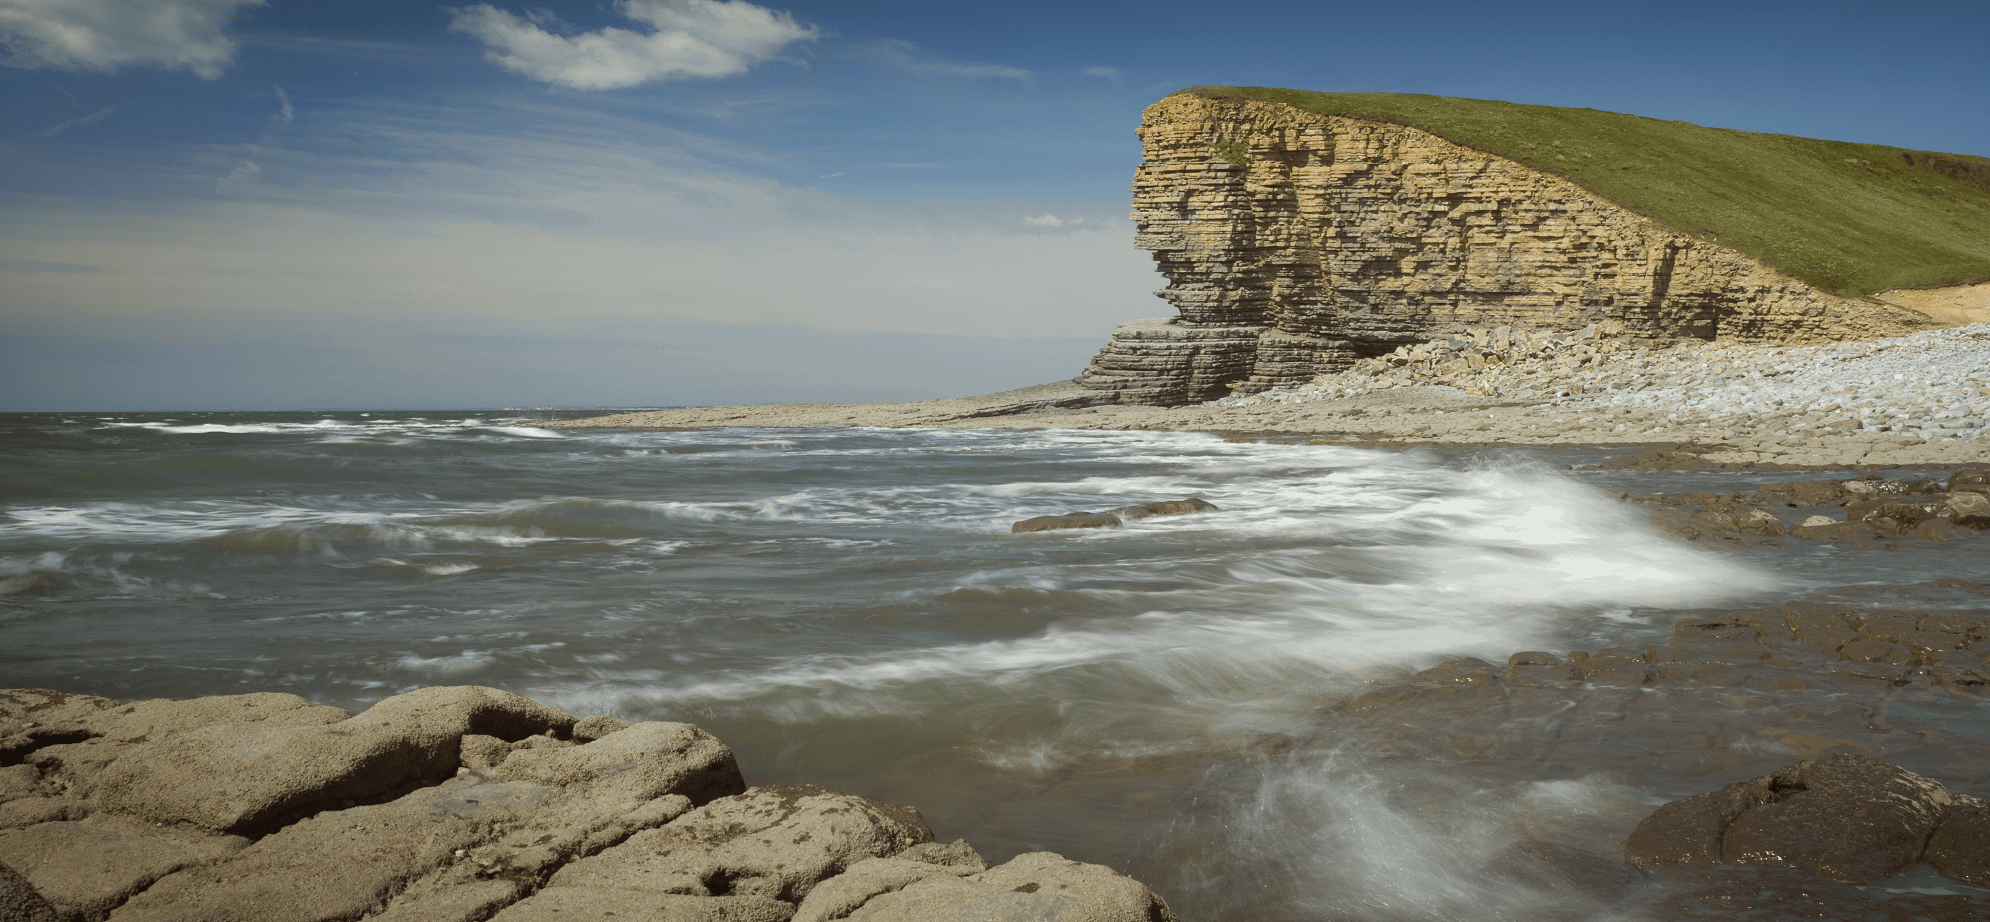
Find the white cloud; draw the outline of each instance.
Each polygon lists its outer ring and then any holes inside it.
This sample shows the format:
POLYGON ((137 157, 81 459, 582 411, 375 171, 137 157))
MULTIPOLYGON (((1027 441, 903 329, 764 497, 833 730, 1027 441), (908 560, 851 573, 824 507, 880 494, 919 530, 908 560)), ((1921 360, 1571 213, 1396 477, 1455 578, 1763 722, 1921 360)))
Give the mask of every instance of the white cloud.
POLYGON ((252 161, 244 161, 216 182, 216 193, 223 195, 241 195, 253 190, 262 173, 261 165, 252 161))
POLYGON ((894 39, 876 39, 858 47, 858 54, 877 63, 911 73, 933 76, 968 77, 998 77, 1028 81, 1032 75, 1029 70, 1000 65, 953 61, 932 55, 910 42, 894 39))
POLYGON ((0 0, 0 63, 13 67, 112 72, 127 66, 152 66, 172 70, 184 69, 206 79, 217 78, 232 60, 237 46, 223 32, 240 7, 261 5, 264 0, 0 0))
POLYGON ((1122 73, 1118 68, 1100 66, 1086 67, 1081 72, 1086 75, 1118 81, 1122 73))
POLYGON ((280 110, 278 114, 272 117, 272 124, 287 127, 292 124, 295 112, 294 108, 285 91, 279 86, 272 87, 280 103, 280 110))
POLYGON ((1022 220, 1029 224, 1041 227, 1053 227, 1080 226, 1085 223, 1083 216, 1065 219, 1050 213, 1046 213, 1040 216, 1026 217, 1022 220))
POLYGON ((487 60, 527 77, 575 89, 615 89, 679 77, 722 77, 744 72, 754 62, 772 57, 791 43, 819 38, 819 30, 799 23, 789 15, 739 0, 618 0, 617 9, 625 16, 653 27, 648 33, 611 27, 569 36, 548 31, 550 16, 522 17, 486 4, 453 9, 451 29, 469 34, 485 43, 487 60))
POLYGON ((95 124, 109 117, 121 108, 123 104, 115 104, 103 108, 87 115, 67 121, 43 130, 39 133, 45 136, 53 136, 73 128, 84 127, 95 124))

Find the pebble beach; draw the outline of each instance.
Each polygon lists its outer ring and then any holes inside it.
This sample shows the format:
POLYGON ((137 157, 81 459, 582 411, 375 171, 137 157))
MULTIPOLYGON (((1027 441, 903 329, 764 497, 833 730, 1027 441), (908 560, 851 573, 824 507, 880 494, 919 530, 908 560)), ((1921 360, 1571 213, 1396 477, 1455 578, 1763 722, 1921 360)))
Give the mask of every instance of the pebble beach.
POLYGON ((1579 444, 1687 448, 1706 464, 1736 467, 1878 467, 1970 464, 1990 459, 1990 323, 1977 323, 1886 339, 1806 346, 1639 340, 1617 337, 1608 327, 1537 333, 1491 327, 1400 349, 1305 385, 1174 408, 1084 404, 1097 397, 1068 382, 973 398, 880 404, 796 404, 656 410, 564 422, 561 428, 695 428, 717 426, 868 426, 898 428, 1043 428, 1202 431, 1298 436, 1362 443, 1565 445, 1579 444))

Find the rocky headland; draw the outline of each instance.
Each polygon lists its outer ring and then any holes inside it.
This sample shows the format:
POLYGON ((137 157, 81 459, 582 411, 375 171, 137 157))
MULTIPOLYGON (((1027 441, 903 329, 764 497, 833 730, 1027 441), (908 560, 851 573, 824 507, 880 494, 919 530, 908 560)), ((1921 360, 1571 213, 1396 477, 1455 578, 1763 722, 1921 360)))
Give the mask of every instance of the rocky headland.
POLYGON ((1124 324, 1078 380, 1088 388, 1116 395, 1119 402, 1173 405, 1302 384, 1370 357, 1474 327, 1508 324, 1529 330, 1566 330, 1604 322, 1640 337, 1759 343, 1813 343, 1898 334, 1933 324, 1924 313, 1827 292, 1703 235, 1670 227, 1570 179, 1394 121, 1311 111, 1283 102, 1191 89, 1150 105, 1139 130, 1145 153, 1132 185, 1136 245, 1151 251, 1169 286, 1157 293, 1177 309, 1178 317, 1124 324))
POLYGON ((1156 922, 1176 917, 1148 888, 1109 869, 1038 851, 991 868, 966 842, 938 843, 916 810, 807 785, 747 786, 730 748, 693 725, 570 715, 495 688, 432 687, 388 698, 357 714, 277 693, 129 702, 37 689, 0 690, 0 918, 29 922, 196 919, 250 922, 618 919, 729 922, 1018 918, 1106 922, 1156 922))

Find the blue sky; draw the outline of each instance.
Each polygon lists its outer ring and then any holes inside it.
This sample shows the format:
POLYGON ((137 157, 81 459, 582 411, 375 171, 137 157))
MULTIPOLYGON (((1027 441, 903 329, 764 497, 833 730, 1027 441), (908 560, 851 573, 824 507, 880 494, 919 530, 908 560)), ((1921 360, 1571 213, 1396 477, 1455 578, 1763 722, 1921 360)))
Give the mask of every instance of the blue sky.
POLYGON ((769 2, 702 0, 460 4, 311 0, 0 0, 0 410, 597 406, 913 399, 999 390, 1073 376, 1119 321, 1171 314, 1125 216, 1141 108, 1174 90, 1203 83, 1422 93, 1603 109, 1732 128, 1990 155, 1990 3, 1934 1, 1887 13, 1867 3, 1749 2, 1638 5, 1585 3, 769 2))

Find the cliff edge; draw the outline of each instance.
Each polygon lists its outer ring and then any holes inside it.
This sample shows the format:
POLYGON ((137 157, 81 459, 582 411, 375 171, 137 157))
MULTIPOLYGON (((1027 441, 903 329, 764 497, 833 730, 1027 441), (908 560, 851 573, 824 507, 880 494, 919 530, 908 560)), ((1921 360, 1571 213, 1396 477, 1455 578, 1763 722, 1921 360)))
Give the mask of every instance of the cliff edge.
MULTIPOLYGON (((1477 326, 1573 329, 1593 324, 1622 336, 1800 344, 1896 335, 1939 324, 1914 310, 1827 291, 1721 241, 1718 231, 1682 231, 1569 178, 1396 121, 1323 112, 1234 92, 1190 90, 1167 97, 1146 109, 1139 132, 1145 152, 1132 187, 1138 246, 1150 250, 1169 284, 1159 293, 1180 316, 1122 324, 1078 381, 1122 404, 1179 405, 1307 382, 1367 358, 1477 326)), ((1966 190, 1968 202, 1941 186, 1955 207, 1977 213, 1974 185, 1908 157, 1905 168, 1966 190)), ((1950 261, 1971 268, 1979 256, 1970 250, 1950 261)))

